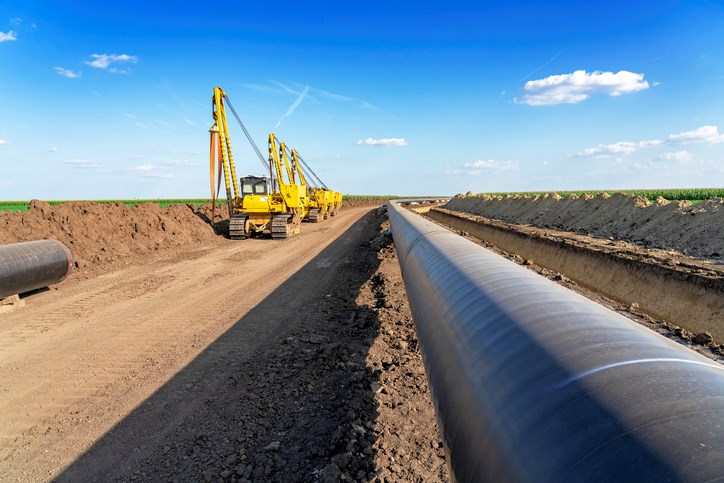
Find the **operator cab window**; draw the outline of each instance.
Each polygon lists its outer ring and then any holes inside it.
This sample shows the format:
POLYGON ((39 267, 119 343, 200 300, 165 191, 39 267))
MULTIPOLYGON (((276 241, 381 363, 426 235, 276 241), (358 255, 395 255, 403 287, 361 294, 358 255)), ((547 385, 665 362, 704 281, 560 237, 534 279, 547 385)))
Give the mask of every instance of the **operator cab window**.
POLYGON ((267 194, 267 185, 265 181, 260 181, 255 184, 254 187, 255 194, 259 195, 263 195, 267 194))
POLYGON ((250 181, 244 180, 242 183, 242 194, 245 195, 250 195, 254 193, 254 184, 250 181))

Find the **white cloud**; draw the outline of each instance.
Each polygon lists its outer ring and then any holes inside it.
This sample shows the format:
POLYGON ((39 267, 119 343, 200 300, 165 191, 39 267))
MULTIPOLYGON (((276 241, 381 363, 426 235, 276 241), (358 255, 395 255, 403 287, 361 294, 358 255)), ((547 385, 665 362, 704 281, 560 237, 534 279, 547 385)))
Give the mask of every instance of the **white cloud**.
POLYGON ((724 142, 724 134, 718 134, 718 126, 703 126, 692 131, 691 131, 670 135, 667 139, 670 143, 681 144, 706 143, 710 143, 714 144, 724 142))
POLYGON ((130 174, 146 178, 168 178, 173 177, 172 171, 167 168, 157 166, 150 164, 144 164, 130 168, 130 174))
POLYGON ((195 122, 188 118, 184 118, 184 122, 189 125, 193 126, 197 126, 197 124, 195 122))
MULTIPOLYGON (((694 130, 668 136, 665 140, 649 140, 637 142, 622 141, 611 144, 600 144, 595 147, 585 149, 575 154, 578 157, 591 157, 589 156, 601 157, 630 154, 642 148, 669 145, 691 144, 698 143, 706 143, 715 144, 724 142, 724 134, 719 134, 717 126, 703 126, 694 130)), ((686 151, 678 151, 678 153, 686 153, 686 151)), ((672 158, 661 158, 664 159, 674 159, 672 158)))
POLYGON ((649 88, 648 82, 644 79, 644 75, 622 70, 616 73, 595 71, 590 74, 584 70, 579 70, 569 74, 553 75, 543 79, 529 81, 524 84, 522 98, 515 98, 516 103, 534 106, 551 105, 565 103, 574 104, 588 99, 591 95, 600 94, 615 96, 635 92, 649 88))
POLYGON ((408 144, 405 138, 383 138, 379 139, 367 138, 368 139, 358 140, 355 144, 362 145, 385 146, 407 146, 408 144))
POLYGON ((1 139, 0 140, 0 145, 5 145, 10 144, 9 141, 8 141, 1 139))
POLYGON ((64 160, 63 163, 71 165, 78 168, 85 169, 97 169, 101 167, 98 163, 92 161, 80 159, 71 159, 69 160, 64 160))
POLYGON ((51 147, 49 150, 49 152, 55 152, 59 151, 59 148, 57 147, 51 147))
POLYGON ((63 68, 64 67, 54 67, 55 71, 60 75, 69 78, 77 78, 81 77, 81 72, 75 72, 71 70, 63 68))
POLYGON ((648 141, 634 142, 623 141, 610 144, 600 144, 596 147, 584 149, 583 151, 576 153, 576 156, 581 157, 585 157, 592 156, 601 157, 624 154, 630 154, 641 148, 655 146, 663 144, 663 142, 659 140, 646 140, 648 141))
POLYGON ((662 153, 659 157, 660 159, 670 161, 676 161, 681 163, 685 163, 693 160, 694 156, 693 154, 685 150, 673 152, 668 152, 662 153))
MULTIPOLYGON (((91 57, 95 60, 89 61, 85 61, 86 64, 92 67, 100 69, 107 69, 112 63, 122 63, 126 62, 133 63, 137 63, 137 57, 124 54, 92 54, 91 57)), ((128 71, 123 69, 112 68, 108 71, 115 73, 128 73, 128 71)))
POLYGON ((517 161, 496 161, 491 159, 489 160, 478 160, 472 163, 464 163, 465 171, 470 174, 480 174, 486 171, 501 171, 518 170, 519 166, 517 161))
POLYGON ((17 38, 14 31, 10 31, 6 33, 0 32, 0 43, 8 41, 13 41, 17 40, 17 38))

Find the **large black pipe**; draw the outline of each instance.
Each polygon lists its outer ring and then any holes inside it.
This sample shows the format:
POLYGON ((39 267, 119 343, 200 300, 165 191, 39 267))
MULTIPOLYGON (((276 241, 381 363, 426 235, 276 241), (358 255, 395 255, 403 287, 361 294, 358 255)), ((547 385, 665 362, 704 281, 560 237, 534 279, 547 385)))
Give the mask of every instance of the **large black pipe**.
POLYGON ((724 478, 724 366, 704 357, 412 213, 393 202, 388 205, 392 232, 416 327, 454 481, 570 482, 577 481, 711 481, 724 478))
POLYGON ((60 242, 53 240, 41 240, 7 245, 0 245, 0 299, 44 287, 61 281, 69 275, 72 265, 72 257, 68 248, 60 242))

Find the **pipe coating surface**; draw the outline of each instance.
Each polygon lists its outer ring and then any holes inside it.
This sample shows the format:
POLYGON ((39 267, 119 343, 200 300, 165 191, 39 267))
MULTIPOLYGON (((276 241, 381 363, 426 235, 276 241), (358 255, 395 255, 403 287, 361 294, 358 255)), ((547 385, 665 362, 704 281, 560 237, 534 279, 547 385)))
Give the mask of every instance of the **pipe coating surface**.
POLYGON ((44 287, 61 281, 69 275, 72 265, 72 257, 68 248, 60 242, 53 240, 40 240, 7 245, 0 245, 0 299, 44 287))
POLYGON ((724 367, 421 217, 392 202, 388 206, 392 232, 405 283, 454 481, 570 482, 575 481, 709 481, 724 477, 724 367))

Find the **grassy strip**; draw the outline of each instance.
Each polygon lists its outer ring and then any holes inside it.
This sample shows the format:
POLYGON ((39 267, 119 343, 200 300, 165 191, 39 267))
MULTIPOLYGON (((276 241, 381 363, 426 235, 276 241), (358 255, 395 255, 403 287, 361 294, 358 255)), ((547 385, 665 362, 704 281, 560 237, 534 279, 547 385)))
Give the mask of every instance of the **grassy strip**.
MULTIPOLYGON (((132 199, 128 200, 56 200, 46 201, 52 206, 73 202, 92 202, 102 204, 122 203, 129 206, 133 206, 145 203, 155 203, 162 207, 166 207, 177 204, 190 204, 198 207, 204 203, 210 201, 210 199, 132 199)), ((0 201, 0 211, 27 211, 30 202, 27 200, 19 201, 0 201)), ((222 202, 217 200, 218 205, 222 202)))
MULTIPOLYGON (((606 193, 610 194, 619 193, 645 197, 652 201, 659 197, 672 201, 679 200, 686 200, 694 202, 699 202, 714 197, 724 197, 724 188, 696 188, 694 189, 676 189, 642 190, 615 190, 585 191, 556 191, 556 193, 562 197, 567 197, 574 193, 579 196, 584 194, 595 195, 606 193)), ((513 192, 491 193, 480 193, 480 195, 505 196, 523 196, 528 197, 537 196, 552 193, 550 190, 546 192, 513 192)))
MULTIPOLYGON (((177 204, 190 204, 198 207, 204 203, 210 202, 210 199, 128 199, 124 200, 52 200, 47 202, 52 206, 58 205, 71 202, 86 202, 88 201, 102 204, 123 203, 129 206, 133 206, 145 203, 156 203, 162 207, 166 207, 177 204)), ((0 201, 0 211, 27 211, 30 202, 26 200, 18 201, 0 201)), ((400 196, 392 195, 344 195, 342 200, 384 200, 398 198, 400 196)), ((217 205, 225 204, 225 199, 217 200, 217 205)))

